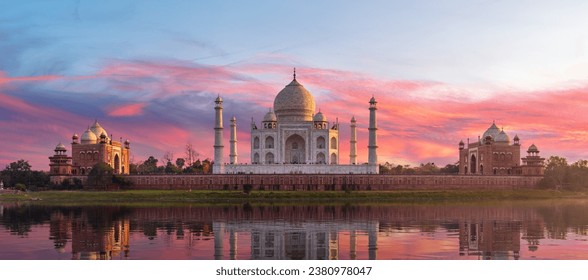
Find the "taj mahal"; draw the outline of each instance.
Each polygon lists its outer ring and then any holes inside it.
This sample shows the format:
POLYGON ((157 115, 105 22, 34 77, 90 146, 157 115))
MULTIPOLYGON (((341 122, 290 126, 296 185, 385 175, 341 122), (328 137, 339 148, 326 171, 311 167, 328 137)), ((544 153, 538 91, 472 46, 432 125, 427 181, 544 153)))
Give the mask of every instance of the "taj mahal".
POLYGON ((218 174, 378 174, 377 153, 377 129, 376 118, 377 102, 373 96, 369 101, 369 129, 368 160, 367 164, 357 164, 357 144, 356 121, 353 115, 350 120, 350 139, 349 164, 342 164, 339 134, 340 125, 338 121, 329 122, 326 117, 319 109, 317 113, 314 97, 296 78, 296 73, 294 69, 293 80, 275 96, 273 107, 265 115, 260 126, 252 119, 250 126, 251 130, 251 155, 250 164, 239 164, 237 149, 237 135, 236 131, 237 121, 234 116, 230 121, 230 144, 229 163, 224 163, 223 124, 223 100, 220 96, 215 99, 215 127, 214 162, 213 173, 218 174))

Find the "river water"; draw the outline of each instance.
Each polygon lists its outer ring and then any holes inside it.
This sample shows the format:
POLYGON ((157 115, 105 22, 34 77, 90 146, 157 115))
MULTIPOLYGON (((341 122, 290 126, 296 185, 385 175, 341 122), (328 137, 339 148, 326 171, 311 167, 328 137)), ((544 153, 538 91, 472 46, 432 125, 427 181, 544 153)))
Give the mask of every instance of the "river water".
POLYGON ((249 205, 217 206, 139 207, 130 206, 62 207, 21 204, 0 204, 0 259, 190 259, 240 259, 244 260, 335 259, 424 259, 479 260, 504 259, 588 259, 588 201, 579 200, 531 202, 527 201, 472 203, 378 205, 298 206, 253 206, 249 205))

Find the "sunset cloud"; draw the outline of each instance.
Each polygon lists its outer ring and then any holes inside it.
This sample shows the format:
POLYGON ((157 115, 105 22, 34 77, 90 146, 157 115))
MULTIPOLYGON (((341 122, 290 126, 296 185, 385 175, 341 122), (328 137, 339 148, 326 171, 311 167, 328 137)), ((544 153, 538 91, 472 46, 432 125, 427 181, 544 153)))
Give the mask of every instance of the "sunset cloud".
POLYGON ((136 103, 134 104, 129 104, 116 107, 113 107, 108 113, 109 116, 116 117, 136 116, 144 114, 143 113, 143 108, 145 107, 146 103, 136 103))
MULTIPOLYGON (((0 154, 0 165, 22 158, 30 160, 36 168, 46 169, 48 165, 47 157, 58 142, 68 143, 72 133, 80 133, 96 118, 116 138, 130 139, 133 147, 133 157, 136 162, 142 161, 151 155, 161 158, 164 153, 171 152, 181 158, 186 143, 193 143, 203 158, 212 157, 214 108, 213 101, 217 94, 225 99, 225 141, 228 148, 228 120, 232 115, 238 118, 238 147, 241 163, 250 162, 250 124, 252 117, 258 124, 278 93, 292 78, 292 66, 280 63, 248 63, 225 66, 212 66, 191 62, 170 60, 128 61, 117 60, 106 63, 94 73, 83 77, 8 77, 4 74, 0 75, 1 120, 8 120, 3 122, 1 145, 17 144, 17 149, 0 154)), ((512 137, 518 133, 524 150, 534 142, 544 155, 560 155, 569 157, 571 161, 588 157, 584 149, 587 139, 588 118, 581 113, 588 111, 588 85, 569 88, 529 91, 497 92, 484 99, 466 97, 475 94, 467 89, 433 81, 387 80, 356 72, 308 67, 297 67, 297 78, 315 97, 317 106, 327 117, 330 122, 340 121, 340 156, 344 164, 348 161, 349 147, 349 121, 353 115, 358 121, 358 162, 365 162, 367 157, 368 100, 373 96, 378 100, 378 151, 380 161, 401 164, 415 164, 431 162, 441 165, 457 162, 457 143, 468 138, 473 142, 495 121, 512 137)))

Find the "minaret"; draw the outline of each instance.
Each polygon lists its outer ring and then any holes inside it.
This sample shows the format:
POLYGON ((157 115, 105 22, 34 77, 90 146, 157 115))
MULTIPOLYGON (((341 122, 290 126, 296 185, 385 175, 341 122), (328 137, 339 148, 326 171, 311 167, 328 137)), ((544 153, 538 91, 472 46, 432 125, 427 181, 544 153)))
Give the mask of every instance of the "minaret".
POLYGON ((357 146, 356 133, 356 120, 354 116, 353 116, 351 120, 351 126, 350 124, 351 129, 350 144, 350 164, 355 165, 353 164, 357 164, 356 153, 357 146))
POLYGON ((213 173, 220 174, 224 173, 223 154, 224 147, 223 144, 223 134, 222 105, 222 99, 219 95, 215 101, 216 106, 215 107, 215 133, 214 156, 214 162, 213 173))
POLYGON ((369 137, 368 152, 369 150, 368 159, 368 165, 376 166, 375 173, 378 173, 377 162, 378 164, 377 157, 377 125, 376 112, 377 108, 376 105, 377 103, 374 97, 372 97, 369 102, 370 106, 369 108, 370 112, 369 131, 369 137))
POLYGON ((230 160, 230 164, 237 164, 237 144, 236 119, 233 115, 230 122, 231 122, 230 127, 231 127, 230 138, 230 155, 229 153, 230 160))

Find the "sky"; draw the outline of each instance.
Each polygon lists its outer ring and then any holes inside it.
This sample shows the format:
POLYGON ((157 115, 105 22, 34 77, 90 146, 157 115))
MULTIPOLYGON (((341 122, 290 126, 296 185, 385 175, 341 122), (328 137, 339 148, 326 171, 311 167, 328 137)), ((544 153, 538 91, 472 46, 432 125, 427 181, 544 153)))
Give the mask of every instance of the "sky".
POLYGON ((70 144, 73 133, 80 135, 96 120, 116 139, 130 139, 132 162, 141 162, 152 155, 162 161, 166 151, 183 158, 185 145, 191 142, 202 158, 213 158, 214 99, 219 95, 224 99, 226 161, 228 157, 229 118, 237 117, 239 162, 250 162, 250 123, 252 117, 259 124, 279 91, 291 81, 293 68, 297 69, 297 79, 314 95, 317 106, 331 122, 340 121, 340 163, 347 163, 349 152, 349 121, 354 115, 358 123, 358 162, 366 162, 370 97, 374 96, 378 102, 378 156, 380 162, 415 165, 431 162, 441 166, 458 162, 458 141, 475 141, 494 121, 512 138, 519 135, 523 152, 534 142, 545 158, 553 155, 564 156, 571 162, 588 158, 587 142, 588 138, 588 1, 371 1, 366 3, 357 1, 39 1, 0 0, 0 167, 20 159, 28 160, 35 170, 48 170, 49 158, 58 143, 70 144))

